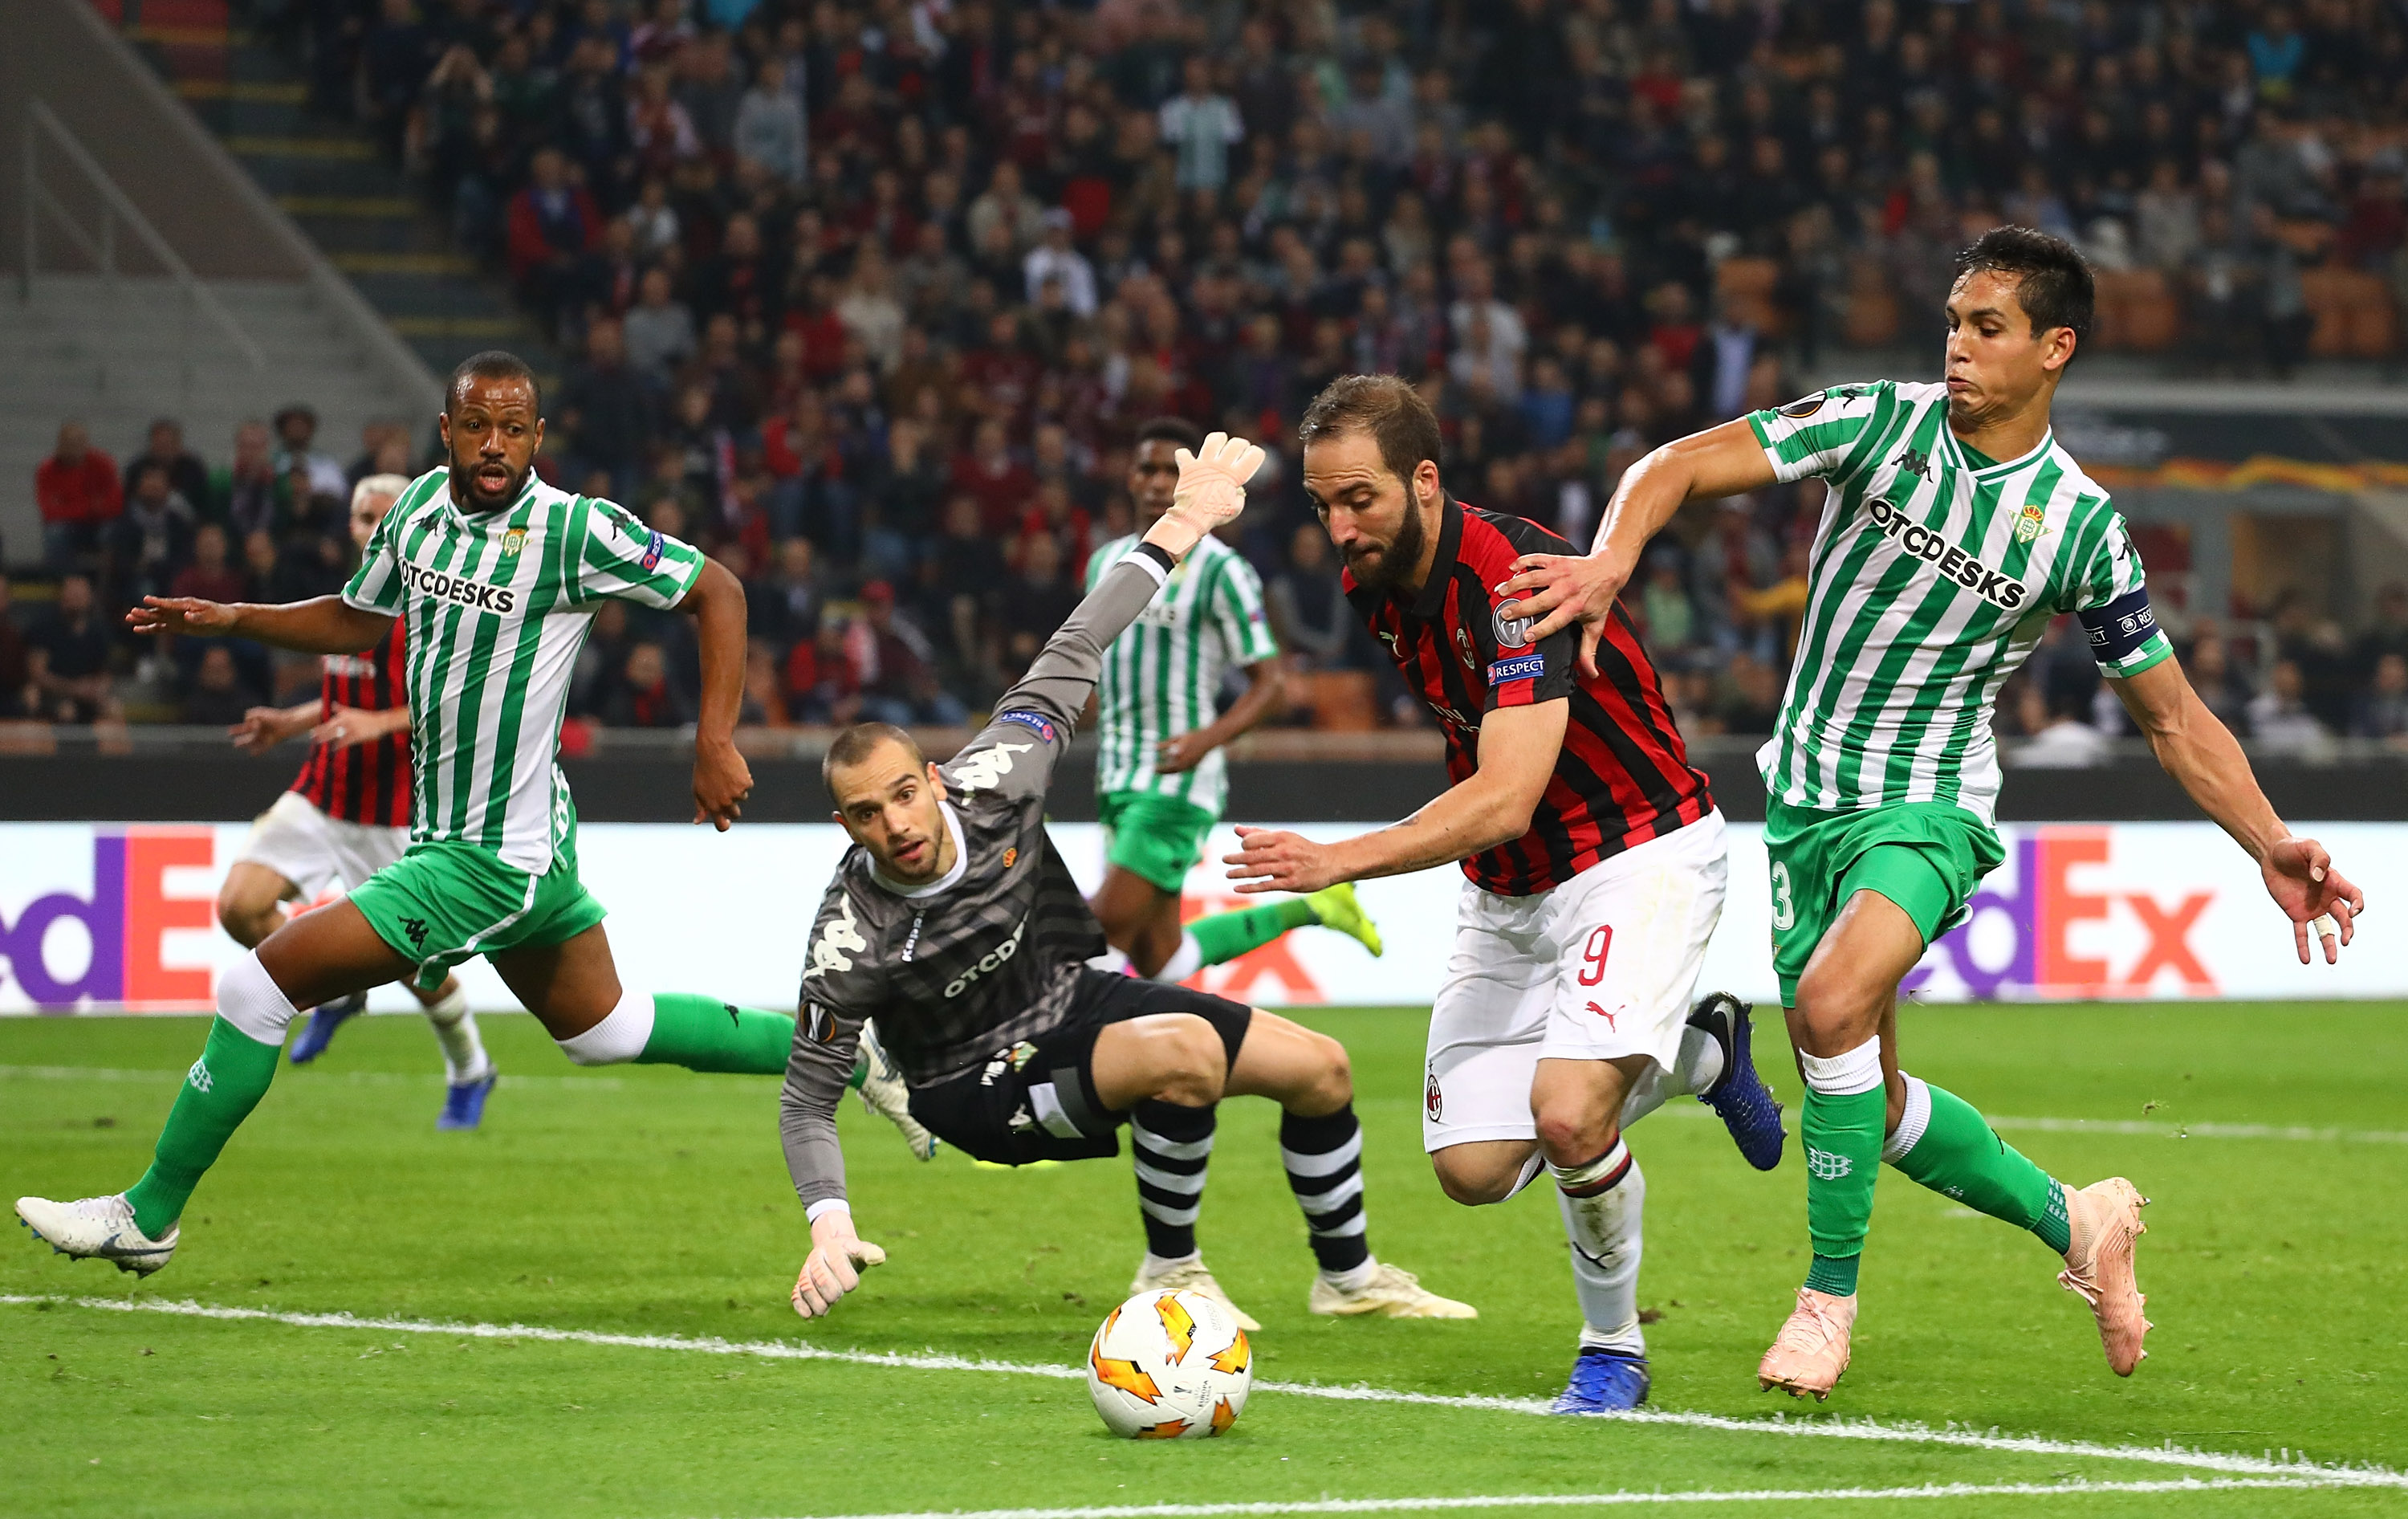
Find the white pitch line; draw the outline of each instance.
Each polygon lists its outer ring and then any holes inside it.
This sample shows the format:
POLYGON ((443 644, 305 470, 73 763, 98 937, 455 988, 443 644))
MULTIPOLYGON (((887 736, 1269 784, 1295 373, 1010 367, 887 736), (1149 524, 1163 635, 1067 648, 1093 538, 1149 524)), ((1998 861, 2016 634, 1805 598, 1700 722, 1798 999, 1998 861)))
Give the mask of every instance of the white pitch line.
MULTIPOLYGON (((2205 1122, 2197 1124, 2052 1117, 1985 1116, 1985 1123, 1998 1130, 2185 1139, 2408 1144, 2408 1130, 2362 1130, 2326 1127, 2205 1122)), ((13 1079, 116 1082, 181 1082, 189 1073, 183 1068, 118 1068, 41 1065, 0 1065, 0 1080, 13 1079)), ((429 1085, 443 1082, 439 1074, 414 1075, 382 1072, 322 1072, 302 1079, 316 1082, 333 1081, 364 1085, 429 1085)), ((505 1076, 500 1077, 502 1086, 624 1089, 621 1078, 568 1076, 505 1076)), ((1681 1105, 1660 1111, 1675 1118, 1705 1119, 1714 1116, 1704 1107, 1681 1105)))
MULTIPOLYGON (((0 1305, 48 1305, 224 1321, 267 1322, 290 1326, 411 1334, 494 1340, 524 1340, 929 1370, 1011 1374, 1076 1381, 1086 1375, 1080 1366, 1014 1363, 931 1352, 906 1354, 827 1349, 798 1341, 733 1341, 709 1337, 639 1335, 529 1326, 364 1317, 346 1313, 293 1312, 173 1300, 0 1294, 0 1305)), ((2372 1466, 2337 1466, 2311 1462, 2286 1450, 2283 1459, 2181 1449, 2169 1442, 2161 1447, 2122 1446, 1861 1420, 1742 1419, 1704 1413, 1641 1410, 1593 1416, 1629 1423, 1738 1433, 1927 1444, 2018 1454, 2127 1461, 2217 1472, 2236 1477, 2314 1478, 2318 1483, 2408 1489, 2408 1473, 2372 1466)), ((1253 1390, 1330 1399, 1543 1415, 1550 1411, 1544 1400, 1469 1395, 1450 1396, 1376 1388, 1256 1380, 1253 1390)))
MULTIPOLYGON (((57 1066, 0 1065, 0 1079, 62 1081, 84 1080, 107 1083, 144 1083, 184 1081, 190 1070, 93 1068, 57 1066)), ((412 1074, 369 1071, 311 1072, 295 1079, 311 1082, 332 1082, 351 1085, 397 1085, 419 1086, 443 1083, 446 1078, 439 1073, 412 1074)), ((626 1084, 623 1079, 565 1076, 519 1076, 505 1074, 497 1079, 503 1087, 550 1087, 621 1089, 626 1084)))
POLYGON ((2096 1494, 2157 1494, 2278 1489, 2301 1490, 2344 1485, 2326 1479, 2228 1479, 2114 1482, 2071 1481, 2054 1483, 1937 1483, 1884 1488, 1622 1491, 1579 1495, 1560 1494, 1143 1505, 1100 1505, 1077 1508, 933 1511, 831 1516, 826 1519, 1215 1519, 1219 1517, 1473 1511, 1499 1509, 1910 1499, 2014 1497, 2062 1498, 2096 1494))

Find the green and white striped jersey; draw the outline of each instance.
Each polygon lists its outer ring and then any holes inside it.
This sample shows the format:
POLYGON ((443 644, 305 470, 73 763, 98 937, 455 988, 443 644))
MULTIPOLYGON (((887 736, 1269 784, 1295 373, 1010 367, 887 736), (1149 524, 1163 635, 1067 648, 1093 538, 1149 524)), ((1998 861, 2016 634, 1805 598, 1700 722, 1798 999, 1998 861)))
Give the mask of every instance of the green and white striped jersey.
POLYGON ((476 515, 461 511, 448 488, 448 467, 439 466, 414 480, 388 513, 342 595, 351 606, 404 619, 415 785, 411 841, 468 841, 494 850, 505 863, 536 875, 545 874, 575 817, 567 786, 553 759, 573 668, 599 601, 614 597, 665 609, 682 599, 705 563, 698 550, 649 528, 614 503, 569 494, 531 477, 513 506, 476 515))
POLYGON ((2108 496, 2049 435, 2022 458, 1994 463, 1965 448, 1949 431, 1945 385, 1882 381, 1836 387, 1747 418, 1780 480, 1822 476, 1831 485, 1813 548, 1808 605, 1776 734, 1757 754, 1768 793, 1791 806, 1845 811, 1914 801, 1949 801, 1992 823, 2000 777, 1991 724, 1997 694, 2058 612, 2086 612, 2086 624, 2114 617, 2128 624, 2111 637, 2092 626, 2092 650, 2105 674, 2128 678, 2157 665, 2172 652, 2147 611, 2143 566, 2108 496))
MULTIPOLYGON (((1218 717, 1217 695, 1226 671, 1277 657, 1258 576, 1240 553, 1208 535, 1170 575, 1167 585, 1107 651, 1098 691, 1098 792, 1139 791, 1180 798, 1219 816, 1226 803, 1226 759, 1216 749, 1190 771, 1162 776, 1154 767, 1160 741, 1208 725, 1218 717)), ((1141 541, 1132 534, 1096 549, 1087 566, 1087 590, 1141 541)))

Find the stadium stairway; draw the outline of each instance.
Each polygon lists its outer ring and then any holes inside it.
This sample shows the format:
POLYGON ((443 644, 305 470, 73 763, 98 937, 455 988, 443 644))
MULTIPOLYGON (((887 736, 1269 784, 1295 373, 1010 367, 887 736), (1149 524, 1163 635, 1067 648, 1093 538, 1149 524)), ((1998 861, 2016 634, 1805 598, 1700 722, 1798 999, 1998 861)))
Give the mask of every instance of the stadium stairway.
POLYGON ((308 79, 298 62, 268 39, 229 21, 226 0, 95 0, 95 7, 136 43, 174 90, 256 180, 323 251, 366 299, 439 376, 470 353, 495 346, 514 349, 547 374, 558 368, 539 333, 516 307, 505 287, 458 249, 448 229, 400 169, 386 161, 372 135, 351 122, 336 121, 309 108, 308 79))

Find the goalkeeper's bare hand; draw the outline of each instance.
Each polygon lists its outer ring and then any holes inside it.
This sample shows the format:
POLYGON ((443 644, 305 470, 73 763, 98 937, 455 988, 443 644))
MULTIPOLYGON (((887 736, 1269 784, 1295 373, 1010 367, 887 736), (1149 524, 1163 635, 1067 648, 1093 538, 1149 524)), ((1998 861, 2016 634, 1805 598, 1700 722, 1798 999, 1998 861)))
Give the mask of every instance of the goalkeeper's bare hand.
POLYGON ((1243 438, 1217 432, 1207 436, 1199 451, 1180 449, 1175 455, 1180 473, 1171 507, 1147 536, 1147 540, 1182 557, 1208 534, 1236 519, 1244 508, 1246 484, 1262 466, 1266 451, 1243 438))

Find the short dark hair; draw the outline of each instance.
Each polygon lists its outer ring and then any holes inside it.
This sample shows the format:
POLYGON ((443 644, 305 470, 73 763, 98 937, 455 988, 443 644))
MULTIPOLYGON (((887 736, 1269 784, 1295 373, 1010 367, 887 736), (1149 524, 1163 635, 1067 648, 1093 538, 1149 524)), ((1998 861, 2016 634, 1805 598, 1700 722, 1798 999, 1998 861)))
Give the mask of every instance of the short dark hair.
POLYGON ((830 743, 823 757, 822 781, 834 800, 833 773, 839 767, 848 767, 865 761, 880 745, 890 742, 901 745, 912 758, 916 767, 924 767, 924 753, 908 730, 885 722, 861 722, 843 728, 830 743))
POLYGON ((1401 480, 1410 481, 1422 461, 1439 461, 1443 444, 1436 417, 1414 386, 1397 375, 1345 375, 1328 384, 1307 408, 1298 429, 1299 449, 1342 434, 1366 433, 1375 441, 1385 467, 1401 480))
POLYGON ((1954 279, 1960 281, 1972 273, 1990 271, 2017 277, 2016 297, 2035 337, 2057 326, 2071 329, 2079 346, 2087 340, 2095 308, 2095 283, 2092 270, 2078 250, 2066 239, 2028 227, 2010 224, 1991 228, 1956 256, 1954 279))
POLYGON ((1140 447, 1148 441, 1168 440, 1193 452, 1201 451, 1205 436, 1200 428, 1186 419, 1174 416, 1162 416, 1148 421, 1138 429, 1132 447, 1140 447))
POLYGON ((542 397, 539 381, 531 367, 520 356, 507 351, 490 350, 473 354, 459 364, 452 373, 445 390, 445 408, 448 415, 451 406, 456 402, 464 386, 471 380, 514 380, 525 381, 533 394, 536 410, 539 418, 542 411, 542 397))

